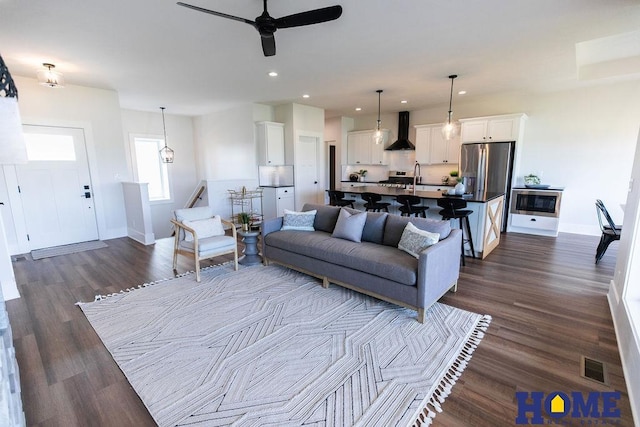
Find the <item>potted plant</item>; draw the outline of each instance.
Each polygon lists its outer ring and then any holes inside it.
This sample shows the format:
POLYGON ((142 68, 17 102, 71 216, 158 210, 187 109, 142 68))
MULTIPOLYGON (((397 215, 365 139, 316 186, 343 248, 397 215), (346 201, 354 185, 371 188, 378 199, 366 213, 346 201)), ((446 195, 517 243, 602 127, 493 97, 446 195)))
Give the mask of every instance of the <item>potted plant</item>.
POLYGON ((360 181, 364 181, 365 178, 367 173, 367 170, 361 169, 358 173, 360 177, 360 181))
POLYGON ((525 185, 539 185, 541 182, 540 178, 536 175, 531 173, 531 174, 524 176, 524 179, 525 185))
POLYGON ((457 170, 452 170, 450 173, 451 180, 447 180, 449 181, 450 184, 451 182, 456 183, 460 181, 459 176, 459 171, 457 170))
POLYGON ((245 212, 241 212, 237 214, 238 218, 238 222, 241 224, 242 230, 244 232, 248 232, 250 229, 251 216, 247 213, 245 212))

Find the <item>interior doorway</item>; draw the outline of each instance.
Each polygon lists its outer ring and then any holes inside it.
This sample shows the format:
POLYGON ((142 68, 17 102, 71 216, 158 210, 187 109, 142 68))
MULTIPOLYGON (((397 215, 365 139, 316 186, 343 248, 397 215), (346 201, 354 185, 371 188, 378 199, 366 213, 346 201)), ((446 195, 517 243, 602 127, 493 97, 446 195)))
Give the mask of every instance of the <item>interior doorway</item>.
POLYGON ((90 173, 83 129, 75 128, 27 125, 23 127, 27 148, 28 163, 16 166, 16 174, 30 250, 94 240, 98 239, 98 232, 90 173))
POLYGON ((295 151, 295 166, 294 170, 295 176, 295 194, 296 208, 300 210, 305 203, 316 204, 321 202, 320 166, 320 151, 321 134, 317 135, 305 132, 297 135, 295 151))

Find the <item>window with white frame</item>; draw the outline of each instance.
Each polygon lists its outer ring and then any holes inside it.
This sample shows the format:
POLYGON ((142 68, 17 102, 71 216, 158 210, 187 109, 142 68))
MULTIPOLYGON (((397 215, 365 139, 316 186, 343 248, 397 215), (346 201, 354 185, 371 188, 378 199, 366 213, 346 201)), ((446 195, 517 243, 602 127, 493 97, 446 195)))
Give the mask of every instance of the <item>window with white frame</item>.
POLYGON ((142 135, 130 135, 133 163, 135 181, 148 183, 149 201, 167 201, 171 200, 170 182, 167 164, 162 162, 159 152, 160 149, 164 147, 164 140, 162 136, 142 135))

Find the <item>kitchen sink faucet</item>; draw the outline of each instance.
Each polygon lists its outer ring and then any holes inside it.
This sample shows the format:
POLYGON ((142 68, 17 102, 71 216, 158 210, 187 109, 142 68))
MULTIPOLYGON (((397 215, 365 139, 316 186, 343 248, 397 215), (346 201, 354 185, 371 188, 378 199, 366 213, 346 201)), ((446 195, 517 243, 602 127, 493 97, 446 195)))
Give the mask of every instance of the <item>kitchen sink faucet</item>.
POLYGON ((416 185, 420 180, 417 179, 421 177, 421 169, 420 164, 416 161, 414 166, 413 177, 413 195, 415 195, 416 191, 416 185))

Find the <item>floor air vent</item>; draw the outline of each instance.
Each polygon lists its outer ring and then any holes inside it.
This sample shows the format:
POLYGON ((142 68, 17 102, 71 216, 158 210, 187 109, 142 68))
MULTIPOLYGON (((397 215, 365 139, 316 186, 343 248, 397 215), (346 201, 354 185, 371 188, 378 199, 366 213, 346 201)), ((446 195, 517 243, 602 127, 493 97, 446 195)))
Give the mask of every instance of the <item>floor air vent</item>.
POLYGON ((22 255, 17 255, 19 256, 14 256, 12 260, 13 262, 24 261, 26 260, 26 257, 22 255))
POLYGON ((596 381, 603 384, 608 384, 607 375, 605 366, 603 362, 589 358, 585 356, 581 356, 581 376, 588 379, 596 381))

